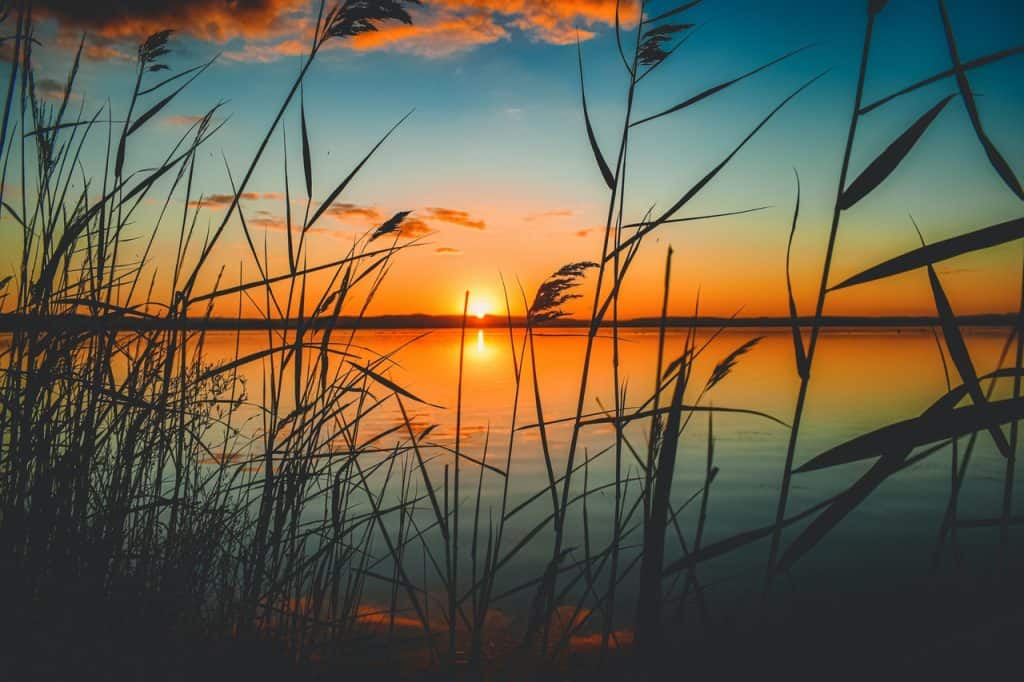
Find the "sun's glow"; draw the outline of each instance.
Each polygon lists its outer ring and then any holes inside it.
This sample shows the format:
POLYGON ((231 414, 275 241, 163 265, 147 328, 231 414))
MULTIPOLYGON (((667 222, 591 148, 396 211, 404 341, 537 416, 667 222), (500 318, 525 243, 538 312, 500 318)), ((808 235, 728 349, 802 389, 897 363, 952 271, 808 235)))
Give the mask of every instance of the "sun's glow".
POLYGON ((475 300, 471 298, 469 306, 469 314, 479 319, 482 319, 491 312, 491 308, 489 302, 483 299, 477 299, 475 300))

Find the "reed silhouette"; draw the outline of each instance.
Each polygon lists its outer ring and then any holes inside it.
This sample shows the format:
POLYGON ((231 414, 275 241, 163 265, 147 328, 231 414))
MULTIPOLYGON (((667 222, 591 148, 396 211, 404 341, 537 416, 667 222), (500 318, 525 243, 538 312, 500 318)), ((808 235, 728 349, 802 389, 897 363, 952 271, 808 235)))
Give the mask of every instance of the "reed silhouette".
POLYGON ((825 74, 794 84, 727 153, 662 209, 629 218, 631 144, 649 122, 713 103, 714 96, 810 49, 801 46, 649 115, 633 110, 650 74, 669 68, 696 28, 686 17, 702 0, 671 6, 635 1, 635 31, 615 22, 616 47, 628 82, 617 150, 607 156, 590 115, 582 45, 576 45, 584 134, 609 197, 601 252, 562 266, 533 290, 502 280, 505 315, 479 322, 468 316, 473 292, 466 292, 461 317, 369 317, 368 310, 396 258, 419 242, 401 232, 412 211, 402 211, 356 239, 344 257, 318 264, 307 236, 408 117, 397 120, 347 173, 327 183, 314 175, 304 88, 324 45, 376 29, 384 22, 412 23, 412 0, 350 0, 318 8, 308 51, 241 175, 223 161, 234 194, 206 235, 197 226, 206 209, 196 185, 200 156, 225 122, 215 103, 149 167, 136 167, 147 125, 214 64, 213 60, 173 73, 161 59, 175 48, 173 31, 158 31, 140 44, 126 111, 71 109, 85 40, 80 44, 59 103, 47 104, 37 93, 33 54, 39 46, 30 2, 5 2, 0 12, 13 53, 0 133, 0 215, 22 232, 17 264, 0 282, 0 590, 13 630, 0 647, 0 663, 22 679, 175 679, 236 674, 258 679, 353 674, 501 679, 573 676, 657 677, 669 671, 730 675, 773 668, 791 676, 813 673, 866 642, 872 646, 849 674, 899 662, 911 671, 980 670, 980 647, 957 639, 943 656, 928 648, 966 622, 1005 656, 1021 623, 1011 528, 1024 522, 1013 502, 1020 419, 1024 417, 1024 265, 1019 312, 1011 315, 957 316, 934 266, 946 259, 1024 239, 1024 217, 981 228, 919 246, 835 283, 831 266, 844 213, 872 196, 930 136, 932 123, 960 103, 999 181, 1024 200, 1015 171, 986 132, 968 78, 974 70, 1024 53, 1016 46, 963 62, 944 0, 937 0, 951 67, 870 103, 864 97, 875 25, 885 19, 885 0, 867 0, 861 61, 813 314, 801 314, 789 278, 802 201, 799 174, 785 260, 789 317, 710 319, 699 311, 670 311, 671 272, 683 255, 667 249, 660 318, 631 321, 620 316, 620 294, 644 244, 666 226, 763 210, 725 207, 714 215, 680 215, 755 138, 825 74), (835 605, 811 604, 796 593, 777 611, 769 606, 782 578, 891 477, 939 455, 950 455, 949 492, 932 553, 933 576, 868 597, 837 584, 835 605), (917 324, 933 330, 948 388, 921 414, 859 435, 799 462, 800 439, 816 357, 826 327, 917 324), (728 462, 716 448, 715 419, 727 414, 789 430, 775 513, 757 527, 723 538, 709 531, 717 477, 728 462), (459 329, 453 440, 409 411, 437 400, 399 385, 392 372, 406 344, 385 353, 363 344, 360 333, 373 328, 440 327, 459 329), (702 372, 727 327, 780 326, 791 339, 797 392, 791 419, 715 399, 716 391, 762 340, 753 333, 702 372), (513 391, 507 442, 497 443, 487 426, 479 453, 464 438, 466 330, 478 325, 507 329, 513 391), (936 315, 916 318, 841 318, 824 314, 829 293, 913 271, 928 279, 936 315), (243 198, 270 144, 282 144, 287 270, 274 275, 269 246, 253 237, 243 198), (764 577, 750 628, 716 617, 703 570, 710 561, 754 547, 767 558, 751 567, 764 577), (896 99, 942 79, 956 84, 856 175, 851 162, 861 119, 896 99), (583 336, 584 351, 570 415, 551 414, 538 338, 556 329, 583 336), (972 457, 982 439, 991 439, 1005 463, 998 517, 961 519, 958 503, 972 457), (959 558, 962 532, 997 527, 1003 581, 987 586, 939 575, 945 557, 959 558), (620 351, 622 329, 639 325, 658 331, 652 392, 636 396, 620 351), (796 512, 790 498, 795 478, 856 463, 871 463, 838 492, 796 512), (979 372, 962 328, 984 324, 1010 328, 996 370, 979 372), (681 441, 695 419, 708 424, 698 488, 680 490, 681 441), (592 408, 597 341, 610 341, 612 395, 592 408), (228 233, 243 237, 248 259, 235 282, 214 255, 228 233), (544 486, 520 499, 511 483, 527 453, 543 463, 544 486), (303 182, 294 197, 285 131, 296 113, 303 182), (236 331, 233 358, 212 363, 205 344, 213 330, 236 331), (106 137, 101 169, 79 185, 84 146, 106 137), (586 282, 594 287, 587 320, 571 320, 564 307, 586 282), (153 270, 158 232, 173 222, 177 249, 153 270), (135 218, 144 199, 160 205, 158 225, 140 228, 135 218), (265 332, 264 349, 242 354, 241 331, 265 332), (610 428, 611 442, 593 452, 583 434, 610 428), (610 528, 596 527, 597 500, 610 500, 610 528), (524 615, 510 626, 497 615, 512 602, 524 615), (215 306, 234 301, 237 318, 214 317, 215 306), (384 428, 374 417, 395 409, 402 419, 384 428), (261 311, 259 319, 241 319, 244 302, 261 311), (697 511, 693 528, 680 513, 692 503, 697 511), (496 506, 483 493, 492 483, 500 490, 496 506), (564 450, 552 429, 569 430, 564 450), (611 459, 608 481, 594 470, 611 459))

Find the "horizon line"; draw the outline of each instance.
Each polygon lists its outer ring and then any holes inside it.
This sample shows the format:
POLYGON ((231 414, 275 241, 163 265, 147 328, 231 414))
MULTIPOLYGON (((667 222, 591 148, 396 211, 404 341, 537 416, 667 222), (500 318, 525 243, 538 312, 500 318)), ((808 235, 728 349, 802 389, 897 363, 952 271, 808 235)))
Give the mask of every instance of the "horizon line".
MULTIPOLYGON (((184 319, 149 316, 101 315, 80 314, 52 316, 36 316, 13 313, 0 313, 0 333, 28 330, 37 331, 52 328, 83 330, 114 330, 135 331, 169 329, 248 331, 303 328, 313 330, 334 329, 430 329, 461 328, 464 319, 461 314, 436 315, 423 313, 331 317, 300 320, 296 318, 269 319, 265 318, 198 317, 184 319)), ((730 317, 701 315, 697 316, 640 317, 618 320, 617 326, 631 328, 684 327, 791 328, 795 321, 787 316, 764 316, 730 317)), ((830 315, 816 320, 814 316, 802 316, 795 319, 798 326, 885 328, 904 327, 934 327, 942 324, 938 317, 925 315, 830 315)), ((957 316, 957 321, 962 326, 1005 327, 1014 325, 1019 313, 981 313, 957 316)), ((513 328, 526 327, 526 316, 489 315, 465 317, 466 328, 508 328, 510 321, 513 328)), ((538 328, 589 328, 590 320, 567 317, 534 325, 538 328)), ((612 327, 615 322, 605 319, 599 327, 612 327)))

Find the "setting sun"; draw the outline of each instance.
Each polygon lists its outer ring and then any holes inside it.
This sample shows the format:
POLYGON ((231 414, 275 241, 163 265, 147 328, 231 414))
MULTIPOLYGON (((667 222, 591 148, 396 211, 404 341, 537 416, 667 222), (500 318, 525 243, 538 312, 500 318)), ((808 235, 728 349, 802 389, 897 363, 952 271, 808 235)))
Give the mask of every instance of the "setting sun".
POLYGON ((491 306, 488 300, 482 299, 478 299, 474 300, 471 296, 468 310, 469 314, 479 319, 482 319, 491 312, 491 306))

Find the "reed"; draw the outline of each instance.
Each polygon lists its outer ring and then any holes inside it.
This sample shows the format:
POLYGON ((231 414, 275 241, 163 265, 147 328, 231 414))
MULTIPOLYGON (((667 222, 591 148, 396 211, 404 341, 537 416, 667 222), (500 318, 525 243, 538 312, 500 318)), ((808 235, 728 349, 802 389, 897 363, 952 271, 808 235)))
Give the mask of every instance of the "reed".
MULTIPOLYGON (((989 225, 919 246, 835 283, 832 268, 842 218, 898 171, 946 109, 960 102, 994 173, 1014 195, 1023 196, 1012 168, 986 132, 967 78, 976 69, 1024 53, 1019 46, 963 61, 945 3, 937 4, 952 67, 869 103, 864 97, 875 23, 884 20, 885 1, 868 1, 863 45, 813 316, 801 319, 790 273, 801 214, 800 174, 785 256, 787 295, 798 391, 791 422, 717 399, 715 391, 761 340, 740 342, 705 372, 703 362, 719 349, 723 329, 699 330, 700 292, 686 333, 670 336, 670 292, 682 252, 668 247, 665 260, 652 390, 632 389, 620 321, 620 296, 649 237, 672 229, 767 207, 682 215, 755 136, 821 76, 794 86, 662 210, 635 210, 631 151, 645 124, 713 103, 714 96, 806 51, 802 46, 654 112, 644 112, 651 74, 665 70, 695 31, 687 15, 701 0, 653 11, 646 0, 630 5, 636 31, 625 31, 616 7, 615 43, 626 76, 616 153, 606 157, 590 114, 582 45, 577 46, 583 130, 608 197, 601 251, 560 267, 532 290, 503 287, 512 388, 508 439, 488 422, 481 449, 463 434, 469 412, 466 346, 470 292, 463 299, 451 440, 416 410, 442 407, 400 385, 393 370, 412 339, 388 350, 365 346, 359 328, 394 262, 419 242, 401 235, 411 211, 400 211, 324 263, 312 247, 312 230, 410 115, 401 118, 346 172, 328 182, 314 174, 315 138, 305 97, 323 47, 393 21, 411 23, 406 0, 347 0, 331 7, 321 3, 300 65, 238 174, 222 159, 233 197, 204 234, 203 159, 224 122, 218 102, 164 150, 142 149, 144 136, 162 111, 215 65, 215 59, 164 75, 174 33, 161 30, 141 43, 124 113, 110 105, 73 111, 83 46, 78 47, 61 101, 49 105, 37 96, 33 55, 38 46, 30 4, 3 5, 14 53, 0 128, 0 215, 22 238, 16 264, 0 278, 0 308, 14 320, 27 320, 0 349, 0 592, 12 615, 45 633, 96 644, 90 628, 145 642, 128 666, 156 667, 161 646, 200 651, 202 641, 272 646, 291 665, 353 672, 386 656, 391 672, 425 667, 444 677, 486 678, 497 666, 518 664, 534 675, 564 668, 582 638, 593 644, 594 660, 607 671, 624 658, 629 668, 654 674, 678 648, 692 608, 708 639, 722 627, 709 594, 723 579, 705 563, 766 542, 763 595, 886 481, 939 453, 950 453, 950 492, 939 521, 932 566, 972 528, 996 528, 1005 574, 1010 576, 1018 422, 1023 416, 1024 337, 1019 319, 993 372, 978 368, 935 266, 950 258, 1024 239, 1024 218, 989 225), (800 461, 801 434, 829 293, 918 270, 927 277, 939 324, 933 331, 946 379, 945 392, 920 414, 874 429, 800 461), (789 428, 775 514, 762 525, 724 538, 713 535, 720 467, 729 467, 729 442, 721 438, 721 414, 789 428), (552 414, 543 339, 589 282, 587 321, 570 414, 552 414), (861 119, 895 99, 947 78, 957 89, 928 107, 855 177, 851 163, 861 119), (283 150, 284 244, 258 243, 243 199, 271 144, 283 150), (992 518, 960 519, 960 496, 979 440, 990 438, 1003 458, 999 515, 992 518), (263 349, 244 353, 239 329, 229 360, 211 363, 209 321, 223 307, 256 310, 268 325, 263 349), (795 477, 858 462, 871 467, 838 493, 794 513, 789 500, 795 477), (707 431, 690 489, 680 490, 689 432, 707 416, 707 431), (513 479, 524 452, 544 464, 539 489, 523 494, 513 479), (231 234, 244 238, 244 262, 219 264, 217 246, 231 234), (604 343, 610 346, 611 397, 599 395, 594 379, 604 343), (140 205, 152 199, 159 208, 155 222, 139 228, 140 205), (82 149, 105 138, 104 155, 93 165, 82 149), (517 607, 524 621, 502 626, 502 609, 517 607), (75 314, 103 322, 92 327, 60 324, 75 314), (494 642, 515 636, 522 646, 494 653, 494 642), (157 261, 156 243, 175 246, 157 261)), ((158 674, 184 677, 186 663, 158 674)), ((41 652, 23 635, 26 658, 41 652)))

